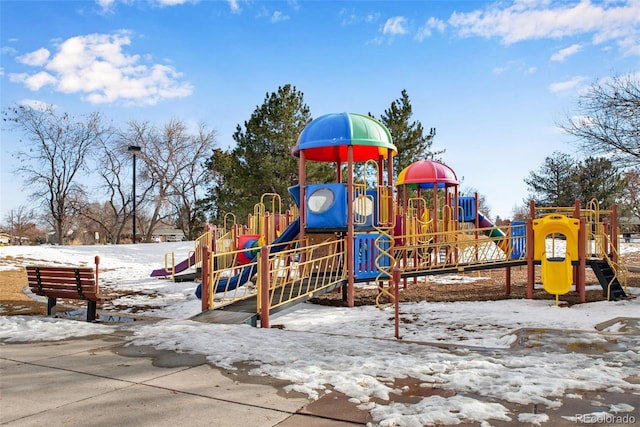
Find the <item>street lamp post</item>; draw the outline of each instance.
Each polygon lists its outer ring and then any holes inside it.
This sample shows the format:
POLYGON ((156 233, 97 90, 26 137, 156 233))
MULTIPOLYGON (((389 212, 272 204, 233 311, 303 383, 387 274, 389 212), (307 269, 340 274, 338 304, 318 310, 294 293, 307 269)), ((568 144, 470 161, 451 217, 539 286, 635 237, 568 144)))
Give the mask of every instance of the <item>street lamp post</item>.
POLYGON ((132 209, 132 213, 133 225, 132 227, 133 231, 132 236, 133 244, 137 244, 136 229, 136 153, 141 151, 141 146, 130 145, 128 147, 128 151, 133 153, 133 180, 132 209))

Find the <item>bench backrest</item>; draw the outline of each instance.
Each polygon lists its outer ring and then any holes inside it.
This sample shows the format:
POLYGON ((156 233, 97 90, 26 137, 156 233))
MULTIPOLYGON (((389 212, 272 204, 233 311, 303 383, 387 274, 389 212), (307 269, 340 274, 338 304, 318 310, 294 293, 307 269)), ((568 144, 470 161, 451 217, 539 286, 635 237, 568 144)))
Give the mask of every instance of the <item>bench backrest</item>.
POLYGON ((99 293, 98 284, 94 268, 82 267, 78 268, 70 267, 26 266, 29 287, 34 294, 45 296, 58 298, 81 299, 96 301, 99 293))

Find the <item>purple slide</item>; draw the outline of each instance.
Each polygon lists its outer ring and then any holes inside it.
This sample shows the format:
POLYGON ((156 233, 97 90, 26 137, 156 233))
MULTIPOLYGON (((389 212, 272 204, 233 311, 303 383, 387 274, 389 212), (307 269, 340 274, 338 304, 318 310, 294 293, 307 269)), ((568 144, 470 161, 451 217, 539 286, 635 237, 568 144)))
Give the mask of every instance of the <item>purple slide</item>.
MULTIPOLYGON (((176 265, 175 264, 174 274, 182 272, 186 270, 195 264, 195 252, 189 258, 184 260, 176 265)), ((152 270, 151 277, 163 277, 170 276, 172 272, 169 272, 163 268, 152 270)))

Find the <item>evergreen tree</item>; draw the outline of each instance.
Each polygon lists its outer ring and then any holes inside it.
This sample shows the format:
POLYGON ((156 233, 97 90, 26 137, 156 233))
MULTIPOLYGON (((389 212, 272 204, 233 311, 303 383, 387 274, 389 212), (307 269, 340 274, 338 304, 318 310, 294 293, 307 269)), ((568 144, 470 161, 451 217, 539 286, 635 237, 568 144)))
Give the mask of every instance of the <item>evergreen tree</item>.
POLYGON ((438 160, 438 156, 444 152, 444 150, 436 151, 432 151, 432 145, 435 134, 435 128, 430 129, 429 134, 425 135, 422 125, 419 121, 411 121, 412 115, 412 108, 407 91, 403 88, 400 98, 392 102, 390 108, 386 110, 379 120, 388 128, 391 134, 393 141, 397 148, 398 152, 394 159, 394 177, 405 168, 416 161, 425 159, 438 160))
POLYGON ((619 200, 623 190, 624 184, 622 176, 618 168, 614 167, 611 161, 607 159, 601 158, 588 157, 578 165, 577 176, 576 176, 578 191, 577 198, 580 199, 583 205, 595 198, 603 208, 607 209, 619 200))
POLYGON ((236 189, 232 187, 231 182, 234 169, 238 164, 237 158, 235 160, 230 152, 219 149, 214 149, 212 156, 206 161, 206 166, 210 173, 208 176, 208 188, 207 197, 201 201, 206 212, 209 212, 210 220, 216 223, 221 224, 226 213, 235 213, 238 209, 237 202, 242 189, 236 189))
POLYGON ((554 152, 552 155, 547 157, 539 170, 530 172, 528 177, 524 180, 528 187, 530 198, 533 199, 538 206, 569 206, 573 205, 578 194, 578 189, 576 184, 577 168, 576 164, 568 154, 558 152, 554 152))
POLYGON ((550 156, 546 158, 543 166, 537 172, 531 172, 525 182, 529 188, 530 197, 540 206, 572 206, 578 198, 584 207, 591 199, 596 199, 602 207, 608 208, 620 198, 623 188, 624 182, 620 172, 608 159, 589 157, 580 162, 576 162, 567 154, 555 152, 550 156))
MULTIPOLYGON (((215 152, 209 163, 215 180, 209 193, 210 207, 214 216, 219 222, 226 213, 234 213, 239 221, 244 223, 247 214, 251 213, 263 194, 268 193, 275 193, 280 195, 284 209, 294 201, 288 194, 288 187, 299 183, 298 168, 298 160, 291 153, 299 135, 311 119, 309 107, 304 103, 303 93, 287 83, 271 94, 267 93, 262 105, 256 107, 249 120, 244 122, 243 126, 238 125, 233 137, 237 144, 229 153, 215 152)), ((307 173, 309 182, 325 182, 331 168, 326 164, 310 164, 307 173)))

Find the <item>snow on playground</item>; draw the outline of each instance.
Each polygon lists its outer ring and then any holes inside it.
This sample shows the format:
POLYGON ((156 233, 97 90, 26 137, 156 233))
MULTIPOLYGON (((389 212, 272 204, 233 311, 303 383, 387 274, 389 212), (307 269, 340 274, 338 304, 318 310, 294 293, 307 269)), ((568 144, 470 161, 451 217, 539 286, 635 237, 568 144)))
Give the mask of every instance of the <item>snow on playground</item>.
MULTIPOLYGON (((106 246, 12 246, 0 248, 0 258, 12 257, 13 266, 0 265, 3 270, 29 263, 92 264, 95 254, 101 257, 100 279, 102 288, 134 291, 131 295, 112 302, 120 312, 163 318, 156 322, 93 323, 40 316, 0 316, 0 343, 62 339, 72 336, 109 333, 118 329, 131 331, 130 344, 205 355, 212 364, 231 370, 240 362, 252 366, 251 374, 271 376, 291 382, 289 389, 305 393, 314 400, 332 389, 346 394, 363 409, 369 410, 376 423, 383 426, 413 426, 478 422, 488 425, 495 421, 545 425, 549 418, 544 411, 533 410, 539 406, 550 412, 562 406, 567 399, 594 399, 595 417, 637 414, 639 405, 608 401, 597 396, 621 394, 639 396, 629 401, 640 402, 640 334, 628 332, 630 327, 640 327, 640 322, 613 321, 601 332, 595 326, 618 317, 640 318, 640 289, 628 288, 631 299, 614 302, 602 302, 556 307, 553 300, 512 300, 442 303, 407 303, 400 306, 402 340, 394 340, 393 311, 382 311, 374 307, 339 308, 304 304, 272 318, 271 323, 284 328, 259 329, 244 325, 220 325, 195 322, 187 319, 200 311, 200 301, 193 295, 196 283, 174 283, 149 277, 151 270, 162 267, 165 253, 173 250, 179 263, 194 248, 192 242, 106 246), (393 396, 400 391, 393 379, 413 378, 423 387, 455 392, 422 397, 415 403, 395 403, 393 396), (516 415, 507 407, 514 405, 530 408, 516 415)), ((621 252, 640 250, 640 244, 621 244, 621 252)), ((577 418, 565 417, 568 422, 581 422, 577 418)), ((430 280, 453 279, 449 276, 430 280)))

